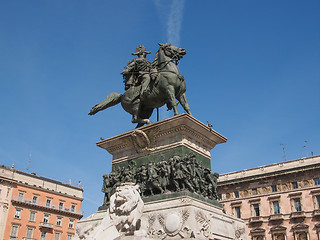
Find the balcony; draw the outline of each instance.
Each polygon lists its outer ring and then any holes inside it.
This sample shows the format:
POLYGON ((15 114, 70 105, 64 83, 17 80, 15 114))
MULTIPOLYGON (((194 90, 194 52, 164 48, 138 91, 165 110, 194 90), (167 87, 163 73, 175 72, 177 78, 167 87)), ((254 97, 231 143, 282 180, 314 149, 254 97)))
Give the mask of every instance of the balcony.
POLYGON ((302 211, 298 211, 296 212, 292 212, 290 215, 290 219, 294 221, 303 221, 305 218, 306 217, 304 212, 302 211))
POLYGON ((46 228, 53 229, 53 224, 50 224, 45 222, 41 222, 39 226, 40 227, 46 228))
POLYGON ((312 217, 320 218, 320 209, 316 209, 314 210, 312 215, 314 216, 312 217))
POLYGON ((75 211, 75 209, 73 208, 66 208, 54 205, 49 205, 45 202, 36 201, 32 201, 32 199, 22 198, 24 199, 22 199, 17 196, 12 196, 12 201, 14 201, 20 204, 26 205, 29 206, 41 207, 42 208, 51 209, 55 211, 61 211, 67 213, 78 215, 84 215, 79 211, 75 211))
POLYGON ((261 216, 254 216, 256 217, 251 217, 249 220, 249 224, 261 224, 263 221, 261 216))
POLYGON ((39 239, 33 238, 24 237, 24 238, 21 239, 24 240, 37 240, 39 239))
POLYGON ((270 221, 275 220, 283 220, 283 215, 281 214, 273 214, 275 215, 270 215, 269 218, 269 220, 272 220, 270 221))
POLYGON ((283 215, 281 214, 273 214, 275 215, 270 215, 269 218, 269 222, 279 222, 283 221, 283 215))

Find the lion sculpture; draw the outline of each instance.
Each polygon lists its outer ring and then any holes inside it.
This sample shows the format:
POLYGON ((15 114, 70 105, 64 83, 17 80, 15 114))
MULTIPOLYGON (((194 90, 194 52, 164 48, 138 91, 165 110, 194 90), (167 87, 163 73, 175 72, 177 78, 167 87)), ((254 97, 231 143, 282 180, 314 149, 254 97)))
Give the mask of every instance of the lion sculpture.
POLYGON ((137 233, 140 234, 139 230, 141 223, 141 217, 143 212, 144 204, 140 196, 140 192, 139 185, 135 185, 134 183, 122 183, 118 188, 117 186, 116 192, 111 196, 110 201, 110 205, 103 219, 98 222, 93 220, 95 217, 92 215, 88 217, 86 223, 78 224, 79 228, 77 230, 78 239, 89 240, 106 240, 104 239, 112 240, 122 235, 132 235, 137 233))
POLYGON ((140 196, 139 189, 139 185, 135 185, 132 183, 125 183, 116 189, 116 193, 111 196, 110 201, 110 217, 113 221, 117 229, 121 233, 130 234, 130 235, 134 233, 134 231, 139 230, 141 222, 141 218, 143 211, 144 204, 140 196))

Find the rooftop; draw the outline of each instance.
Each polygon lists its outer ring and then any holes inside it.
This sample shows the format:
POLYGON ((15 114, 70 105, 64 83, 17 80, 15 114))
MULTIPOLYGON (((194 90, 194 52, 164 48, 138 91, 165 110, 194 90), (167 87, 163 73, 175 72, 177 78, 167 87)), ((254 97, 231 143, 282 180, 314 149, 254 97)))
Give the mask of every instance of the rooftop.
POLYGON ((257 177, 276 175, 282 174, 286 172, 290 172, 295 170, 311 168, 315 166, 320 166, 320 154, 315 156, 307 157, 283 162, 266 165, 249 169, 242 170, 223 174, 220 175, 218 181, 220 184, 233 182, 234 181, 244 180, 248 178, 257 177))
POLYGON ((0 179, 10 181, 29 186, 29 187, 42 189, 46 191, 55 192, 58 194, 69 195, 69 196, 82 199, 82 194, 83 190, 82 187, 74 186, 55 180, 40 176, 39 176, 34 173, 29 173, 25 172, 12 168, 7 167, 3 165, 0 165, 0 179))

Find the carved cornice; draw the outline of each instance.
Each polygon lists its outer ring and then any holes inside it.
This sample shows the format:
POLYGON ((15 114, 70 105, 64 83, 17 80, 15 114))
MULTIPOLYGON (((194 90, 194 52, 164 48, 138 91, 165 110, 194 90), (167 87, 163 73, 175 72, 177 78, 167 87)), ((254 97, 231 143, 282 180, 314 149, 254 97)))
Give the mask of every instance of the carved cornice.
POLYGON ((294 226, 292 228, 293 231, 300 230, 306 230, 310 227, 309 226, 303 223, 298 223, 300 224, 297 224, 294 226))
POLYGON ((276 200, 280 200, 281 196, 282 195, 276 195, 268 197, 268 200, 271 201, 276 200))
POLYGON ((253 229, 249 232, 252 234, 260 234, 265 233, 265 229, 260 228, 257 228, 253 229))
POLYGON ((275 232, 285 232, 286 231, 286 227, 282 226, 273 226, 275 227, 271 227, 270 230, 270 231, 274 233, 275 232))
POLYGON ((231 206, 240 206, 242 203, 242 201, 238 201, 234 202, 231 202, 231 206))
POLYGON ((320 189, 318 189, 310 191, 311 194, 316 194, 320 193, 320 189))
POLYGON ((302 195, 302 192, 294 192, 296 193, 292 193, 288 195, 290 198, 298 197, 302 195))
POLYGON ((177 116, 167 119, 133 130, 127 132, 111 138, 102 140, 96 145, 106 150, 113 155, 113 160, 118 161, 123 158, 131 159, 142 154, 146 154, 151 151, 159 151, 160 149, 164 149, 173 145, 183 145, 188 147, 197 149, 197 151, 210 158, 210 150, 217 144, 222 143, 227 141, 227 139, 191 116, 187 114, 182 114, 177 116))
POLYGON ((36 204, 31 203, 12 199, 12 205, 16 206, 27 207, 27 208, 49 212, 57 214, 64 216, 67 216, 72 217, 77 219, 81 219, 83 216, 83 214, 75 212, 60 210, 58 208, 54 208, 43 206, 36 204))
POLYGON ((256 198, 254 199, 250 199, 249 202, 250 204, 257 203, 258 203, 262 200, 260 198, 256 198))

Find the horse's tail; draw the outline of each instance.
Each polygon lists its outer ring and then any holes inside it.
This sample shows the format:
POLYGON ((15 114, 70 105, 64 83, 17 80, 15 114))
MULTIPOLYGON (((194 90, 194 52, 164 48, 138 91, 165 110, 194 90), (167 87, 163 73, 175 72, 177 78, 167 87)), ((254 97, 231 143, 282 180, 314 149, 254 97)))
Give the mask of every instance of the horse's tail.
POLYGON ((109 94, 101 103, 94 105, 88 114, 89 115, 93 115, 102 110, 106 109, 115 105, 121 102, 121 97, 122 95, 118 93, 114 92, 113 92, 109 94))

